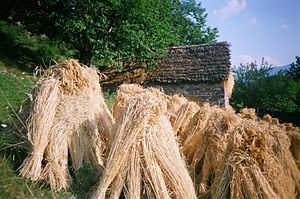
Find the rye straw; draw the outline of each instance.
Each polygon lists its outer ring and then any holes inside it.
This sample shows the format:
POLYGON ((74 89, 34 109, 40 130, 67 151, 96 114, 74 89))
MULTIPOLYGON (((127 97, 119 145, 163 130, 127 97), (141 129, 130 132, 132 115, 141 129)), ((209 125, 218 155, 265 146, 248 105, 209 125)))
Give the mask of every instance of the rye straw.
POLYGON ((170 97, 167 104, 168 116, 168 117, 172 124, 172 126, 174 125, 173 123, 175 120, 177 116, 177 113, 182 106, 187 103, 188 103, 188 99, 183 96, 178 94, 174 94, 174 95, 170 97))
POLYGON ((126 198, 196 198, 192 181, 186 169, 184 161, 180 158, 179 148, 177 143, 170 123, 166 116, 165 101, 157 97, 150 89, 146 90, 136 85, 121 85, 119 89, 115 103, 113 107, 114 109, 115 123, 113 130, 115 136, 113 141, 99 186, 92 198, 118 198, 122 190, 126 198))
POLYGON ((280 124, 278 120, 266 115, 263 119, 258 118, 253 109, 243 109, 239 115, 230 109, 224 109, 214 106, 206 105, 202 106, 190 121, 185 133, 188 135, 183 145, 183 152, 200 178, 199 189, 200 197, 224 198, 296 198, 297 193, 299 193, 300 174, 293 156, 290 150, 290 142, 287 129, 285 125, 280 124))
POLYGON ((196 102, 190 101, 188 102, 180 107, 180 108, 172 118, 171 121, 175 134, 178 135, 182 143, 186 138, 188 132, 184 130, 187 128, 190 121, 194 115, 200 108, 196 102))
POLYGON ((225 94, 229 97, 227 98, 231 98, 232 93, 234 86, 234 77, 232 72, 230 72, 227 78, 224 82, 224 86, 225 94))
POLYGON ((68 161, 69 155, 75 172, 84 162, 91 163, 95 170, 100 174, 104 164, 104 157, 108 146, 112 139, 111 128, 113 121, 111 114, 105 104, 102 92, 99 83, 99 78, 96 70, 85 66, 81 66, 76 60, 69 60, 59 64, 55 65, 49 68, 32 91, 33 101, 32 106, 28 106, 30 114, 28 125, 28 139, 32 146, 31 153, 22 165, 20 172, 22 176, 35 180, 42 180, 49 184, 54 190, 67 189, 71 181, 68 169, 68 161))
POLYGON ((295 127, 293 127, 291 128, 289 124, 286 128, 288 134, 291 140, 291 147, 290 147, 293 157, 294 157, 297 164, 299 171, 300 169, 300 129, 295 127))
POLYGON ((34 95, 35 99, 33 103, 33 107, 28 123, 28 140, 31 146, 31 154, 26 158, 21 166, 20 174, 34 181, 38 180, 41 174, 42 170, 42 162, 45 150, 48 144, 50 136, 49 134, 49 130, 53 124, 55 113, 56 108, 59 102, 59 86, 57 80, 53 78, 44 78, 39 82, 37 83, 34 95))

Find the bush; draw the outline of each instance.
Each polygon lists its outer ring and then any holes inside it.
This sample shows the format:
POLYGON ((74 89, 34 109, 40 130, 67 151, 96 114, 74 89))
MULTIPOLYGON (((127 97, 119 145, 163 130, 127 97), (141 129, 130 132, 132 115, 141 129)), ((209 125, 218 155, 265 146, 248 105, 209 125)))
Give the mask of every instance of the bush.
POLYGON ((239 109, 243 107, 248 107, 255 108, 259 115, 275 112, 287 113, 298 112, 300 111, 299 101, 300 85, 300 81, 297 81, 290 76, 283 73, 279 73, 273 76, 269 76, 268 72, 270 67, 267 63, 263 61, 259 67, 256 63, 246 64, 234 69, 235 75, 235 84, 231 100, 231 104, 235 109, 239 109))
POLYGON ((23 69, 33 69, 37 66, 43 66, 45 67, 51 65, 51 60, 61 61, 64 59, 72 57, 76 51, 69 50, 63 42, 50 40, 47 36, 43 35, 40 36, 34 35, 27 31, 20 25, 14 25, 0 20, 0 54, 4 55, 12 59, 16 59, 19 65, 21 65, 23 69))

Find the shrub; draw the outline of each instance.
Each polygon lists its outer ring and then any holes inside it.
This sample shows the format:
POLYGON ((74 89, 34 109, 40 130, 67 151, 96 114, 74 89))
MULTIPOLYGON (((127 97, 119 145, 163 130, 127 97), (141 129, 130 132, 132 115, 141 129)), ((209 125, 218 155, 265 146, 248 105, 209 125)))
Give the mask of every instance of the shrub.
POLYGON ((45 67, 51 65, 51 60, 61 61, 74 55, 75 51, 69 50, 63 42, 50 40, 47 36, 43 35, 33 35, 27 31, 20 25, 9 24, 9 23, 0 20, 0 54, 4 55, 11 58, 17 60, 18 64, 22 65, 23 69, 32 69, 36 66, 43 66, 45 67))

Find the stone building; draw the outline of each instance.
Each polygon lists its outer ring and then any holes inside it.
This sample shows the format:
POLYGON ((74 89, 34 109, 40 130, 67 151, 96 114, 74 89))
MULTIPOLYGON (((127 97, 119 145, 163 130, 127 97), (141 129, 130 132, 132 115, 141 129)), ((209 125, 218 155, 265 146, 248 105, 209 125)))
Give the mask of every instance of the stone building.
POLYGON ((195 45, 176 47, 169 48, 169 55, 161 59, 160 63, 152 73, 148 76, 146 82, 148 85, 162 88, 166 93, 181 93, 187 96, 191 96, 206 100, 211 103, 226 106, 229 104, 229 96, 233 86, 233 79, 230 72, 230 53, 229 44, 225 42, 211 44, 195 45), (230 86, 227 82, 231 79, 230 86))

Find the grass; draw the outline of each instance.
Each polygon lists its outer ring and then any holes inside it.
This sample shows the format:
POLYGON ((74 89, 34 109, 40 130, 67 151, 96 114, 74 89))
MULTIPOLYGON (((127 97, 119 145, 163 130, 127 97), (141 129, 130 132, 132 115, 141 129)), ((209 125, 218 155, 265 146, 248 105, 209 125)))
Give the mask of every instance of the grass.
POLYGON ((12 169, 13 167, 11 159, 8 157, 1 157, 0 160, 0 198, 8 198, 6 199, 13 198, 17 199, 32 198, 71 198, 72 194, 69 192, 56 192, 58 193, 52 192, 49 188, 43 187, 42 186, 42 185, 38 183, 29 181, 23 178, 18 176, 14 170, 12 169))
MULTIPOLYGON (((66 191, 56 192, 51 191, 49 187, 41 183, 33 182, 19 176, 17 170, 27 154, 25 150, 21 148, 13 136, 4 134, 0 126, 0 198, 5 198, 9 199, 12 198, 18 199, 29 198, 54 198, 58 199, 73 198, 83 199, 88 197, 92 192, 94 187, 98 180, 95 173, 92 169, 91 165, 85 164, 76 174, 71 171, 74 180, 70 189, 66 191)), ((11 120, 11 115, 18 110, 20 106, 27 96, 32 86, 37 80, 36 78, 21 71, 7 68, 2 65, 0 60, 0 124, 9 124, 11 120)), ((105 93, 105 100, 109 107, 111 107, 115 96, 105 93)))
POLYGON ((34 77, 23 74, 15 74, 8 72, 1 72, 0 70, 0 122, 9 122, 10 120, 10 114, 14 112, 12 111, 17 111, 22 102, 25 98, 31 87, 34 82, 36 81, 34 77))

